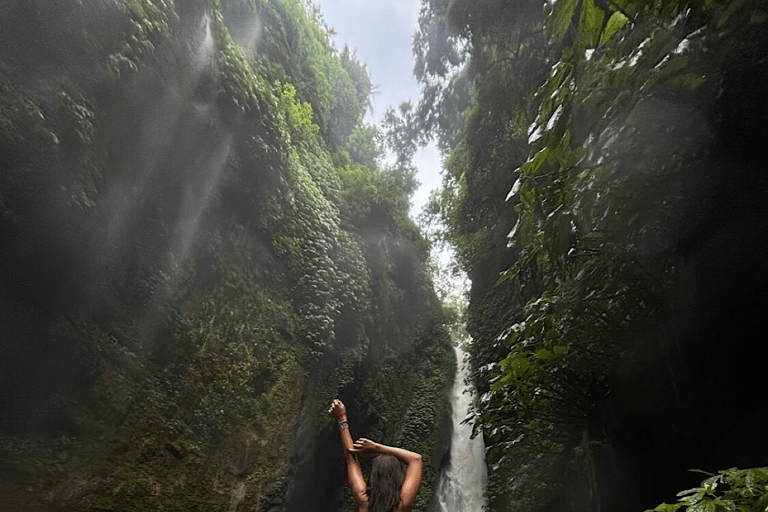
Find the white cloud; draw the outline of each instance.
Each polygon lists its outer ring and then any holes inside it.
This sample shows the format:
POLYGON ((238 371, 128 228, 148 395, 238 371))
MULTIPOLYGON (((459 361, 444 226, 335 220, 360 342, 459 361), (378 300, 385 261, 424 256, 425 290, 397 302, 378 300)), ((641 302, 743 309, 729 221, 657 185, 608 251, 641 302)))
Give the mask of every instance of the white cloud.
POLYGON ((428 201, 431 191, 440 186, 442 180, 441 175, 441 169, 442 165, 441 158, 439 151, 433 142, 426 147, 419 150, 414 157, 414 164, 418 170, 418 179, 421 183, 419 188, 414 194, 412 202, 411 217, 417 217, 428 201))

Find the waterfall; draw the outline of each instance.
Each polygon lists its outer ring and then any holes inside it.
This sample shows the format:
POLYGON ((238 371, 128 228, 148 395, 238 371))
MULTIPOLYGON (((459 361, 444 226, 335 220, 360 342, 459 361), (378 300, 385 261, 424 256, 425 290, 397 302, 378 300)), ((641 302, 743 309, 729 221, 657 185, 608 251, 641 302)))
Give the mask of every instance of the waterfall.
POLYGON ((464 358, 465 353, 460 347, 455 348, 458 366, 451 397, 453 430, 449 466, 442 471, 437 492, 440 512, 478 512, 483 508, 484 502, 483 495, 486 483, 485 449, 482 436, 471 439, 472 425, 462 423, 467 416, 473 390, 465 382, 468 372, 464 358))
POLYGON ((201 39, 194 52, 193 59, 194 68, 198 72, 208 66, 211 66, 213 62, 215 48, 215 44, 211 27, 211 23, 209 15, 206 13, 202 18, 200 22, 200 26, 202 33, 201 39))

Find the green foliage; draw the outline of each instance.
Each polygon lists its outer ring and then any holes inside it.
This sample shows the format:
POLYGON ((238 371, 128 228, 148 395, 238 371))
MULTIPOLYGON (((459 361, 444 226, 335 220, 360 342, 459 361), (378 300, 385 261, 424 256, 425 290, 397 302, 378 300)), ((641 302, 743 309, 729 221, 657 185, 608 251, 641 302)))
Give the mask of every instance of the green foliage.
POLYGON ((92 105, 72 82, 62 79, 59 83, 42 85, 39 89, 26 91, 9 85, 0 85, 2 96, 0 100, 0 146, 6 162, 5 173, 0 181, 6 194, 0 193, 6 216, 24 215, 35 209, 56 208, 62 213, 93 208, 97 183, 100 177, 91 143, 94 132, 95 114, 92 105))
POLYGON ((364 126, 357 126, 351 134, 347 146, 347 150, 351 158, 356 162, 370 169, 374 169, 378 168, 384 154, 380 132, 375 126, 369 125, 364 126))
POLYGON ((330 28, 326 26, 318 9, 295 0, 282 0, 271 2, 261 0, 250 2, 250 7, 231 11, 231 18, 246 16, 249 9, 254 15, 254 21, 264 28, 257 45, 259 49, 254 58, 254 66, 269 79, 293 84, 300 100, 311 104, 315 122, 328 146, 334 150, 343 147, 355 127, 360 123, 369 103, 373 88, 367 69, 357 59, 354 52, 346 48, 340 55, 333 45, 329 34, 330 28))
POLYGON ((252 69, 241 49, 232 38, 221 17, 218 15, 212 18, 212 30, 216 43, 216 65, 218 72, 218 82, 217 101, 234 106, 237 111, 244 111, 256 113, 268 119, 276 109, 274 103, 274 95, 270 93, 270 87, 264 78, 252 69))
POLYGON ((382 122, 388 147, 393 151, 396 157, 396 164, 401 166, 410 164, 416 152, 419 132, 419 126, 410 101, 402 102, 397 110, 391 107, 386 111, 384 120, 382 122))
MULTIPOLYGON (((413 450, 422 455, 423 468, 422 481, 425 489, 434 488, 438 481, 439 460, 433 459, 440 454, 434 448, 437 440, 435 436, 424 436, 428 432, 433 431, 435 425, 440 425, 442 419, 447 413, 445 401, 435 390, 446 389, 448 373, 445 369, 445 365, 443 360, 443 366, 435 368, 431 375, 421 375, 414 388, 410 406, 407 413, 405 426, 401 439, 401 444, 404 448, 413 450)), ((434 497, 425 491, 418 494, 415 509, 427 510, 427 505, 434 497)))
MULTIPOLYGON (((667 90, 680 91, 677 79, 704 65, 694 51, 684 55, 678 49, 685 37, 701 37, 696 26, 686 36, 670 37, 675 22, 666 30, 658 30, 653 21, 645 25, 637 18, 633 29, 643 34, 642 50, 619 42, 607 43, 625 21, 611 12, 599 13, 591 2, 583 2, 581 14, 574 13, 575 2, 557 2, 552 18, 554 38, 562 37, 573 16, 576 35, 572 46, 564 48, 547 81, 539 88, 539 110, 531 129, 531 155, 518 170, 520 177, 510 195, 517 198, 519 218, 509 237, 521 251, 519 259, 499 280, 514 279, 520 287, 530 286, 531 275, 540 291, 525 304, 525 325, 522 344, 512 344, 507 359, 525 357, 524 345, 535 354, 532 367, 550 365, 549 357, 542 361, 538 354, 551 354, 565 339, 571 346, 566 368, 550 368, 532 381, 546 383, 554 379, 558 386, 577 386, 586 394, 585 383, 604 381, 622 346, 617 340, 631 341, 639 326, 664 316, 664 306, 659 297, 667 296, 674 279, 674 261, 666 260, 663 248, 649 259, 640 255, 656 231, 669 224, 675 207, 673 192, 681 186, 680 180, 697 158, 699 131, 682 111, 673 118, 676 132, 687 138, 678 139, 675 149, 651 136, 640 136, 661 120, 651 118, 643 96, 667 90), (578 354, 590 354, 594 363, 590 370, 578 360, 578 354), (605 45, 599 54, 585 55, 584 50, 600 42, 605 45), (631 101, 622 91, 630 89, 642 92, 631 101), (597 84, 611 84, 612 95, 597 84), (543 300, 554 307, 539 308, 543 300), (602 327, 593 335, 595 322, 602 327)), ((514 364, 501 368, 497 388, 491 390, 491 395, 507 386, 531 400, 547 400, 547 394, 526 387, 514 364)), ((589 412, 589 402, 565 401, 589 412)), ((568 409, 549 406, 547 410, 568 416, 568 409)), ((512 407, 512 416, 528 412, 524 407, 512 407)), ((708 23, 719 24, 716 15, 708 23)))
POLYGON ((303 139, 311 140, 318 131, 318 127, 313 122, 313 111, 311 105, 308 103, 297 101, 295 88, 289 83, 284 85, 280 98, 280 103, 278 107, 286 114, 286 120, 292 133, 296 135, 297 143, 303 139))
POLYGON ((727 61, 734 56, 757 55, 749 37, 764 41, 765 8, 757 2, 611 2, 559 0, 544 7, 534 2, 456 2, 424 2, 416 43, 417 75, 426 88, 419 110, 422 126, 450 144, 442 192, 433 196, 429 211, 447 226, 440 236, 452 243, 473 284, 468 311, 468 330, 473 337, 472 356, 481 393, 476 408, 476 427, 489 443, 491 506, 496 510, 524 510, 526 500, 505 501, 504 496, 542 453, 561 457, 563 467, 575 457, 568 448, 583 442, 585 429, 601 421, 601 410, 623 363, 644 350, 655 350, 667 319, 683 306, 677 302, 681 265, 675 250, 675 227, 683 213, 689 185, 700 180, 714 140, 706 119, 726 80, 727 61), (469 54, 462 68, 449 75, 463 49, 469 54), (449 107, 442 117, 442 105, 463 105, 457 98, 470 98, 457 113, 449 107), (448 90, 461 83, 463 91, 448 90))
POLYGON ((338 209, 327 196, 337 194, 338 187, 328 155, 311 151, 312 143, 293 134, 287 179, 291 190, 290 203, 285 205, 288 215, 272 228, 275 238, 274 246, 277 254, 287 259, 289 273, 295 284, 295 292, 304 321, 305 339, 316 357, 328 349, 334 339, 335 325, 339 319, 343 305, 349 305, 354 312, 364 310, 369 300, 367 296, 368 279, 359 242, 342 231, 339 224, 338 209))
POLYGON ((173 24, 179 20, 176 13, 174 0, 162 0, 158 1, 144 0, 122 0, 117 3, 118 8, 128 19, 126 26, 127 30, 119 50, 109 56, 107 63, 110 70, 117 75, 128 71, 133 72, 137 71, 143 60, 154 51, 157 42, 167 36, 173 24))
POLYGON ((680 498, 678 502, 674 504, 663 503, 655 508, 645 512, 674 512, 678 510, 693 511, 715 511, 763 512, 768 506, 768 467, 742 470, 735 468, 720 471, 715 475, 703 472, 710 476, 701 482, 701 486, 683 491, 677 494, 680 498))
POLYGON ((342 220, 352 228, 365 226, 368 222, 377 198, 380 193, 378 178, 380 174, 367 168, 349 162, 338 170, 341 183, 342 199, 340 206, 340 215, 342 220))

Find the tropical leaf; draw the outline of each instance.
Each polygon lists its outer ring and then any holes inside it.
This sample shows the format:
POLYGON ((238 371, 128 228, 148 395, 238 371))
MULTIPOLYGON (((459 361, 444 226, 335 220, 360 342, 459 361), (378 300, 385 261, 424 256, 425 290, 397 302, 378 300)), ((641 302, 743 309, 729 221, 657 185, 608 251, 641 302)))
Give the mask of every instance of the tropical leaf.
POLYGON ((557 0, 554 5, 554 8, 550 18, 551 22, 550 28, 553 42, 561 39, 568 29, 571 24, 576 8, 579 4, 579 0, 557 0))
POLYGON ((611 15, 606 23, 599 40, 599 46, 603 45, 618 31, 627 23, 628 19, 621 11, 614 11, 611 15))

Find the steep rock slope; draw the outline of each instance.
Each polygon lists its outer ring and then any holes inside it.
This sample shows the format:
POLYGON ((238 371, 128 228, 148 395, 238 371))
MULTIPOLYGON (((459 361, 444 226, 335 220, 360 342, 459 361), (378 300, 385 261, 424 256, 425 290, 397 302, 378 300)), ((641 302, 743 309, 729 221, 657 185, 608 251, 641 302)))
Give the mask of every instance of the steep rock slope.
POLYGON ((349 134, 359 130, 371 84, 363 65, 332 47, 318 14, 294 1, 61 1, 57 2, 17 1, 0 6, 0 240, 0 321, 3 357, 0 363, 0 507, 4 510, 350 510, 337 434, 323 414, 328 402, 338 396, 349 403, 353 432, 420 451, 425 457, 425 478, 418 508, 428 509, 440 460, 447 448, 445 388, 451 383, 454 361, 440 306, 432 289, 426 243, 408 216, 408 194, 389 173, 365 162, 349 134))

